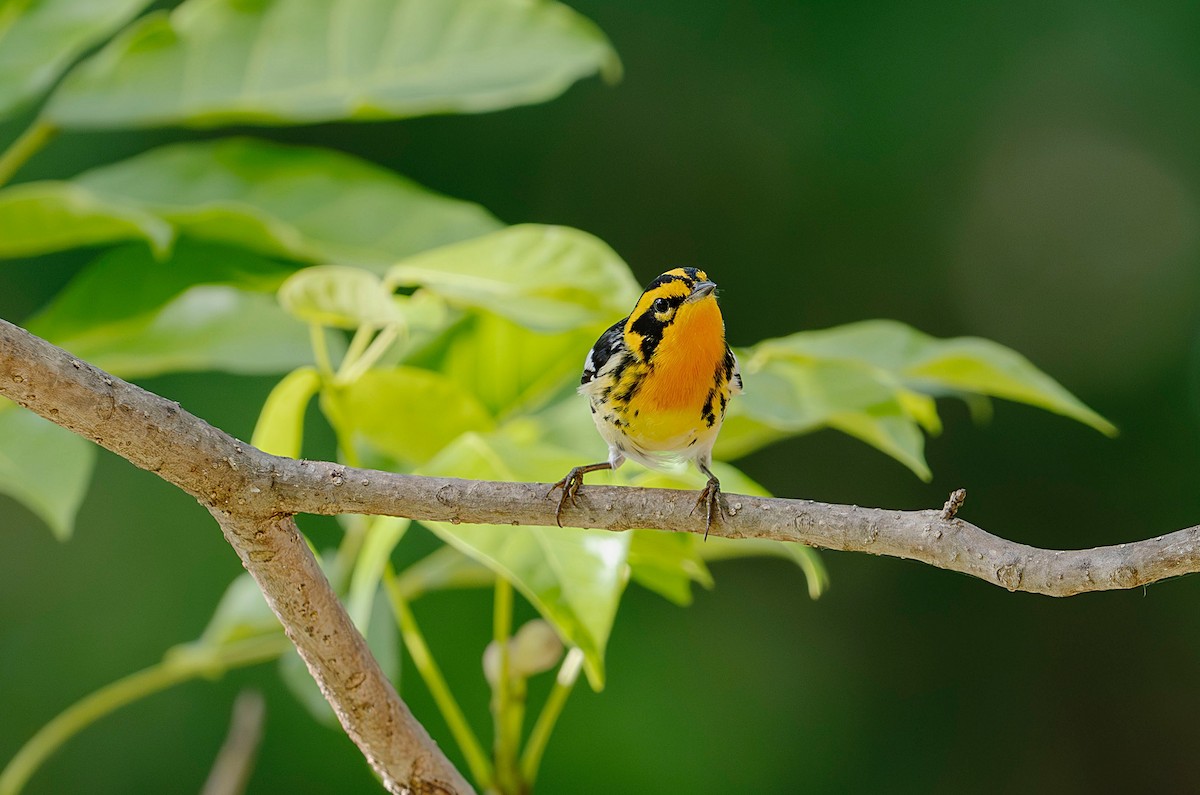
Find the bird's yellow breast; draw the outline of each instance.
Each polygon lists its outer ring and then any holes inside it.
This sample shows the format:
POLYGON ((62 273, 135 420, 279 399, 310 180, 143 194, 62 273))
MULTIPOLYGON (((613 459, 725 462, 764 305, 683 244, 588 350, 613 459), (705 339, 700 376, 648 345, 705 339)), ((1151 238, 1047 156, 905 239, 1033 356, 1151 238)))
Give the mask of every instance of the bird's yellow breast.
POLYGON ((687 305, 663 336, 649 361, 632 361, 623 369, 618 382, 611 391, 614 401, 607 409, 618 422, 621 433, 640 449, 655 452, 681 452, 717 433, 730 393, 724 363, 726 348, 722 318, 715 299, 707 298, 692 305, 687 305))
POLYGON ((722 316, 715 298, 706 298, 694 304, 682 307, 677 319, 667 330, 656 351, 639 396, 650 410, 665 413, 690 413, 695 422, 701 415, 711 390, 718 386, 726 348, 722 316))

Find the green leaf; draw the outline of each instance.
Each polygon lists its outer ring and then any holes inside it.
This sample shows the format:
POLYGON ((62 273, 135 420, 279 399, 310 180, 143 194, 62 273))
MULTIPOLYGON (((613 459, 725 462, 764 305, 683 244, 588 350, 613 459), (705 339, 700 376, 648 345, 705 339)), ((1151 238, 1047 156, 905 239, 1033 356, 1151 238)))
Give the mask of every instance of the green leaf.
MULTIPOLYGON (((388 281, 398 286, 422 286, 460 305, 487 310, 536 331, 555 332, 585 326, 608 325, 629 312, 641 291, 625 263, 601 240, 572 228, 529 224, 511 227, 479 238, 429 251, 398 263, 388 271, 388 281)), ((582 362, 587 350, 581 352, 578 361, 582 362)))
POLYGON ((359 265, 380 271, 401 258, 435 247, 472 238, 499 229, 502 225, 479 205, 442 196, 388 170, 357 158, 327 149, 283 145, 247 138, 231 138, 163 146, 119 163, 85 172, 74 181, 113 207, 127 207, 154 214, 191 237, 226 242, 265 254, 321 264, 359 265))
POLYGON ((690 605, 693 600, 691 585, 695 581, 709 588, 713 586, 712 577, 696 547, 697 539, 693 534, 648 530, 633 530, 628 557, 632 579, 639 584, 680 606, 690 605))
MULTIPOLYGON (((410 363, 442 372, 476 396, 496 416, 510 415, 536 407, 568 384, 577 385, 585 356, 603 329, 598 326, 585 326, 552 334, 529 329, 493 313, 480 310, 469 314, 434 345, 409 358, 410 363)), ((586 403, 580 399, 578 405, 587 416, 586 403)))
POLYGON ((43 520, 58 540, 65 540, 72 536, 76 514, 87 490, 96 456, 95 446, 85 439, 5 400, 0 397, 0 492, 11 496, 43 520))
POLYGON ((68 182, 45 181, 17 185, 0 191, 0 258, 24 257, 56 251, 137 239, 143 240, 160 256, 164 256, 174 238, 174 230, 171 225, 150 213, 135 207, 110 202, 82 186, 68 182))
POLYGON ((184 241, 167 262, 158 262, 140 245, 128 245, 103 254, 84 267, 30 324, 30 330, 41 336, 57 340, 81 336, 90 331, 154 313, 195 285, 225 285, 270 294, 293 272, 290 268, 236 249, 184 241))
POLYGON ((861 410, 874 406, 896 402, 896 388, 859 363, 851 361, 800 359, 793 357, 765 357, 759 353, 742 354, 750 362, 744 369, 754 376, 753 386, 731 401, 731 414, 744 414, 777 428, 797 432, 823 426, 833 416, 844 412, 861 410))
POLYGON ((391 291, 385 289, 380 278, 369 271, 359 268, 343 266, 318 266, 304 269, 291 276, 280 288, 278 298, 284 309, 297 318, 311 324, 352 330, 362 326, 381 326, 402 323, 403 317, 394 300, 391 291))
MULTIPOLYGON (((764 539, 732 539, 715 536, 701 539, 691 534, 685 534, 694 540, 694 548, 701 566, 704 562, 736 557, 757 556, 783 557, 797 564, 804 573, 811 598, 818 598, 829 586, 829 577, 816 550, 802 544, 764 539)), ((714 462, 713 469, 721 481, 722 491, 729 495, 742 494, 763 497, 771 496, 767 490, 740 470, 728 464, 714 462)), ((680 473, 664 473, 647 471, 630 480, 631 485, 660 488, 695 488, 696 484, 683 479, 680 473)), ((736 497, 730 498, 736 509, 736 497)))
POLYGON ((769 357, 781 355, 861 362, 893 375, 915 390, 932 394, 959 393, 978 394, 1021 402, 1062 414, 1110 435, 1117 433, 1115 427, 1018 353, 991 340, 969 337, 938 339, 896 321, 871 320, 820 331, 802 332, 781 339, 765 341, 756 346, 756 351, 769 357))
POLYGON ((745 557, 779 557, 792 562, 801 568, 805 575, 810 598, 817 599, 829 588, 830 578, 817 551, 800 543, 775 541, 769 539, 747 538, 735 539, 712 536, 700 549, 703 559, 710 562, 725 559, 745 557))
POLYGON ((207 626, 195 645, 213 648, 260 636, 272 634, 282 634, 283 629, 278 619, 271 610, 257 584, 248 572, 242 572, 228 586, 207 626))
POLYGON ((492 429, 493 421, 486 408, 473 396, 445 376, 423 369, 402 366, 394 368, 370 370, 353 383, 331 386, 322 392, 321 405, 326 416, 344 442, 353 443, 356 448, 366 443, 369 463, 380 464, 369 457, 371 449, 392 458, 405 468, 417 466, 427 461, 463 433, 492 429))
POLYGON ((780 438, 826 426, 852 434, 897 459, 927 481, 931 476, 924 458, 922 428, 933 434, 942 430, 933 397, 950 395, 964 398, 975 414, 990 396, 1022 402, 1068 416, 1111 435, 1115 428, 1018 353, 993 342, 975 338, 937 339, 895 321, 867 321, 821 331, 800 332, 781 339, 767 340, 739 354, 747 386, 746 393, 735 399, 715 450, 719 457, 737 457, 780 438))
POLYGON ((166 372, 219 370, 240 374, 277 373, 312 359, 305 327, 285 315, 270 296, 221 285, 199 285, 188 290, 130 333, 98 339, 89 335, 86 345, 81 339, 63 343, 73 352, 102 368, 127 377, 138 377, 166 372))
POLYGON ((401 0, 351 3, 320 0, 187 0, 171 13, 149 14, 70 74, 52 98, 47 112, 52 121, 66 127, 262 124, 306 124, 343 119, 381 119, 454 112, 481 112, 553 99, 576 80, 602 69, 617 70, 616 57, 602 33, 589 21, 560 3, 523 0, 401 0))
POLYGON ((273 388, 260 412, 251 441, 252 445, 270 454, 295 458, 299 458, 302 447, 304 419, 308 404, 320 387, 321 379, 316 369, 310 366, 304 366, 290 372, 273 388))
POLYGON ((371 652, 387 676, 399 687, 401 662, 398 627, 391 610, 386 593, 381 587, 372 601, 368 618, 362 630, 371 652))
POLYGON ((827 422, 830 427, 855 437, 885 453, 906 466, 925 482, 932 481, 932 473, 924 457, 924 438, 918 425, 911 416, 905 413, 899 403, 887 403, 856 411, 831 416, 827 422))
POLYGON ((899 460, 926 480, 930 472, 923 456, 924 442, 918 422, 929 424, 930 401, 897 384, 891 375, 853 361, 810 359, 781 355, 763 355, 761 350, 742 353, 747 390, 731 401, 729 414, 714 451, 719 458, 736 458, 775 440, 827 426, 849 433, 899 460))
POLYGON ((272 295, 290 269, 240 250, 184 242, 166 262, 156 262, 145 247, 134 245, 110 251, 87 266, 28 327, 32 332, 50 340, 101 368, 128 378, 182 370, 221 370, 240 373, 279 373, 311 361, 307 327, 285 314, 272 295))
MULTIPOLYGON (((443 540, 505 577, 532 603, 570 645, 578 646, 585 655, 585 669, 593 689, 601 690, 604 680, 604 651, 627 576, 626 559, 632 534, 545 527, 473 525, 425 522, 443 540)), ((465 434, 422 469, 422 474, 483 479, 535 481, 558 478, 576 461, 526 435, 532 426, 525 424, 483 437, 477 434, 465 434)))
POLYGON ((927 382, 952 389, 1024 403, 1058 413, 1088 425, 1112 437, 1118 432, 1114 425, 1084 404, 1067 390, 1017 352, 992 341, 979 338, 960 338, 947 340, 932 340, 923 354, 909 362, 903 374, 915 383, 927 382))
POLYGON ((450 545, 444 545, 400 572, 396 579, 396 585, 405 601, 412 602, 427 593, 442 590, 492 586, 496 577, 492 570, 450 545))
MULTIPOLYGON (((705 561, 744 556, 777 556, 791 560, 800 566, 805 575, 811 597, 815 599, 828 587, 828 576, 816 550, 799 544, 760 539, 730 539, 714 536, 703 539, 692 534, 666 534, 653 531, 636 531, 656 536, 687 539, 688 543, 657 538, 655 542, 663 553, 640 578, 636 566, 633 573, 638 582, 680 604, 687 604, 691 602, 690 580, 712 588, 712 578, 705 565, 705 561), (670 543, 676 544, 679 568, 671 570, 670 543), (686 602, 676 598, 686 593, 686 602)), ((626 481, 629 485, 652 488, 674 488, 691 489, 699 487, 698 478, 686 472, 659 472, 646 470, 636 471, 626 481)), ((721 481, 722 491, 729 495, 741 494, 768 497, 770 493, 747 475, 729 464, 714 462, 713 469, 721 481)), ((632 549, 630 556, 631 567, 636 561, 632 549)))
POLYGON ((287 689, 313 720, 329 729, 336 729, 339 725, 337 717, 330 705, 325 699, 319 687, 296 650, 292 648, 287 650, 279 659, 277 669, 280 678, 287 689))
POLYGON ((81 2, 77 0, 8 0, 0 6, 0 117, 6 116, 50 87, 62 72, 83 52, 112 33, 148 4, 148 0, 103 0, 99 2, 81 2))
MULTIPOLYGON (((606 460, 608 452, 607 446, 600 437, 588 407, 587 399, 577 392, 575 384, 570 384, 560 392, 556 399, 528 416, 512 420, 505 427, 518 428, 527 424, 533 429, 527 432, 536 438, 538 442, 567 452, 574 456, 587 462, 606 460)), ((598 472, 599 477, 611 476, 612 473, 598 472)), ((555 481, 564 475, 565 471, 550 479, 555 481)), ((623 469, 617 474, 631 471, 628 467, 623 469)))

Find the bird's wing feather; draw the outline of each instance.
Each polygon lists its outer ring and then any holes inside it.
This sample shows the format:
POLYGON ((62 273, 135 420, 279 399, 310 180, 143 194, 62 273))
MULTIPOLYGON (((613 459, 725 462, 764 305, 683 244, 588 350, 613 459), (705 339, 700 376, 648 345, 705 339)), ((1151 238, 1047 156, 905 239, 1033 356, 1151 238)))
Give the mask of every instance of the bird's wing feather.
POLYGON ((615 323, 603 332, 586 357, 580 384, 585 385, 592 381, 603 369, 614 353, 624 345, 623 333, 628 317, 615 323))
POLYGON ((731 373, 729 377, 730 389, 730 393, 733 395, 739 394, 743 392, 743 382, 738 361, 736 356, 731 349, 727 349, 727 362, 731 362, 731 373))

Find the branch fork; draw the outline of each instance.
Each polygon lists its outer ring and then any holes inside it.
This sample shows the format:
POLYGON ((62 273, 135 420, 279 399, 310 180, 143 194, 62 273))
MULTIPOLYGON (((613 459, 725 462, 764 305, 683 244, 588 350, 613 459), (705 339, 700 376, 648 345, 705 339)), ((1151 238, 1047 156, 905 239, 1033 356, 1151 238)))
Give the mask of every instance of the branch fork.
MULTIPOLYGON (((565 505, 545 498, 550 485, 411 476, 273 456, 237 440, 181 409, 178 405, 95 368, 10 323, 0 320, 0 394, 175 484, 209 509, 286 629, 342 723, 392 793, 470 793, 472 789, 407 709, 369 652, 297 530, 292 517, 296 513, 390 515, 420 520, 523 525, 556 525, 613 530, 650 527, 671 531, 705 533, 704 518, 692 514, 696 492, 589 485, 565 505)), ((904 511, 728 494, 733 511, 710 529, 713 535, 737 538, 764 538, 910 559, 973 576, 1009 590, 1057 596, 1131 588, 1200 570, 1200 525, 1146 540, 1083 550, 1048 550, 1008 541, 956 517, 967 494, 959 488, 940 510, 904 511)))

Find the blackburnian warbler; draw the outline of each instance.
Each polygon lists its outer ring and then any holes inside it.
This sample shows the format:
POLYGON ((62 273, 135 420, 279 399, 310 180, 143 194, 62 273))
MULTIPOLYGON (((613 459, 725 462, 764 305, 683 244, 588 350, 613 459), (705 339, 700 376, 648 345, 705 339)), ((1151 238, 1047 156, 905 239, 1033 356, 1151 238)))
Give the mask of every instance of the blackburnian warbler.
POLYGON ((628 458, 654 468, 676 461, 691 461, 709 479, 695 504, 706 508, 706 538, 715 516, 724 514, 719 479, 711 472, 711 454, 731 396, 742 391, 742 380, 736 358, 726 342, 722 316, 714 293, 716 286, 703 271, 691 267, 669 270, 649 284, 629 316, 613 324, 600 337, 586 357, 579 391, 588 397, 595 424, 609 447, 608 461, 576 467, 550 489, 563 489, 555 516, 561 525, 561 513, 568 502, 574 502, 586 472, 617 468, 628 458))

